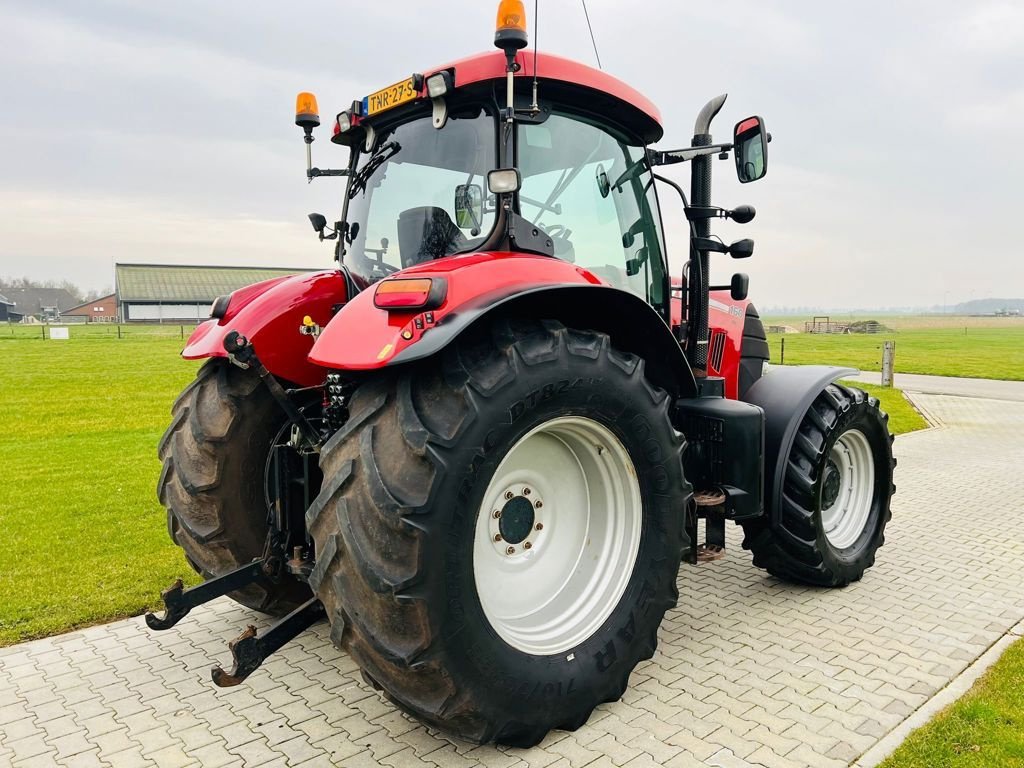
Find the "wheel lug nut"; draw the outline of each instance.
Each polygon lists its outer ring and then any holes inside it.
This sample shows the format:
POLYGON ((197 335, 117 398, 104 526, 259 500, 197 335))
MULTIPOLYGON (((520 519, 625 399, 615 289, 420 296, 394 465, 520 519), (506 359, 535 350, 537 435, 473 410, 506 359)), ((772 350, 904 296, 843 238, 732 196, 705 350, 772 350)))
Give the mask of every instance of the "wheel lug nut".
POLYGON ((514 554, 516 550, 514 546, 509 546, 506 550, 506 555, 510 555, 514 554))
POLYGON ((525 487, 523 490, 523 494, 524 496, 528 496, 530 495, 532 491, 529 487, 525 487))
POLYGON ((524 549, 526 549, 528 550, 532 548, 532 543, 528 541, 524 543, 524 549))
POLYGON ((493 518, 497 519, 501 517, 501 511, 496 509, 493 513, 493 518))
POLYGON ((512 491, 507 491, 504 496, 505 500, 510 500, 514 498, 514 495, 512 491))
POLYGON ((538 499, 534 504, 535 508, 540 509, 543 505, 542 501, 538 499))
POLYGON ((494 542, 498 542, 502 541, 502 535, 499 533, 494 535, 494 542))
POLYGON ((539 531, 543 529, 543 524, 541 523, 537 523, 535 527, 535 530, 539 531))

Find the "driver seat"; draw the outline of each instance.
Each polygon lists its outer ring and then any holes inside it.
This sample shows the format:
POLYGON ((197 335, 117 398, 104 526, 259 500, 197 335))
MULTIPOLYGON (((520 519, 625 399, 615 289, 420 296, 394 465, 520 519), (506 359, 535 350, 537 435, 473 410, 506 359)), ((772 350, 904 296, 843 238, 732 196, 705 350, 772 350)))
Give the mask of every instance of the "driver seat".
POLYGON ((445 209, 434 206, 423 206, 404 210, 399 214, 397 225, 400 259, 404 268, 446 256, 465 246, 467 240, 445 209))

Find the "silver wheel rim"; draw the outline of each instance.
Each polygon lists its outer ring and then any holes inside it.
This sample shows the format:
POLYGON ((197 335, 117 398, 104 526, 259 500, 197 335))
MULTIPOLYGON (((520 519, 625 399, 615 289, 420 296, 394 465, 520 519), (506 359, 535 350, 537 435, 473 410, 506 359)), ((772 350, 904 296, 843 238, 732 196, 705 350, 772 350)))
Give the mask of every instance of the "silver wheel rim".
POLYGON ((476 525, 473 559, 475 585, 487 620, 500 637, 513 648, 533 656, 563 653, 590 638, 604 623, 621 600, 635 565, 641 537, 642 503, 636 470, 624 446, 606 426, 585 417, 559 417, 541 424, 517 441, 497 468, 484 495, 476 525))
POLYGON ((823 480, 822 522, 826 538, 835 548, 842 549, 850 547, 861 537, 870 517, 874 492, 874 466, 870 446, 865 435, 860 430, 850 429, 838 437, 829 454, 829 460, 823 480))

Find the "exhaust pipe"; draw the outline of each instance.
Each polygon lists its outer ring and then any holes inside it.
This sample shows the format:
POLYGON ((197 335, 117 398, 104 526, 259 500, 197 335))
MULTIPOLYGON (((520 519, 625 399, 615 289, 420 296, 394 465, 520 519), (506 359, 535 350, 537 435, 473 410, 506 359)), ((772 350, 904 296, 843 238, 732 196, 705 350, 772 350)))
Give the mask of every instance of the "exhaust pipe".
MULTIPOLYGON (((696 375, 706 375, 708 342, 709 273, 710 263, 707 251, 699 251, 691 244, 691 265, 688 283, 689 288, 688 349, 691 364, 696 375)), ((690 205, 694 207, 710 207, 711 189, 711 155, 697 157, 692 160, 690 205)), ((727 94, 722 94, 709 101, 701 110, 697 117, 691 147, 707 146, 712 143, 710 128, 711 122, 721 109, 727 98, 727 94)), ((693 222, 695 238, 707 238, 710 233, 710 221, 704 217, 693 222)))

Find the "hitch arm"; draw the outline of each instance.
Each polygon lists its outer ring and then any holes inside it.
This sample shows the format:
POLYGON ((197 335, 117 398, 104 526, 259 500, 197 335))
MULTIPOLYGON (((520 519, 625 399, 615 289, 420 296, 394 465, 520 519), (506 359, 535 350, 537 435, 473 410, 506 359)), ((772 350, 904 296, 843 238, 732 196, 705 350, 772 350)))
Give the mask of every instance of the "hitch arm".
POLYGON ((228 643, 233 659, 233 669, 226 673, 219 665, 211 670, 212 681, 219 687, 231 687, 239 684, 261 665, 265 659, 325 616, 323 604, 314 597, 284 617, 271 627, 261 636, 257 636, 257 629, 250 624, 236 639, 228 643))
POLYGON ((169 629, 187 615, 191 609, 245 586, 266 575, 264 568, 266 561, 261 560, 254 561, 186 590, 181 579, 177 579, 161 594, 165 607, 164 617, 158 617, 152 612, 145 614, 145 620, 150 629, 157 630, 169 629))

